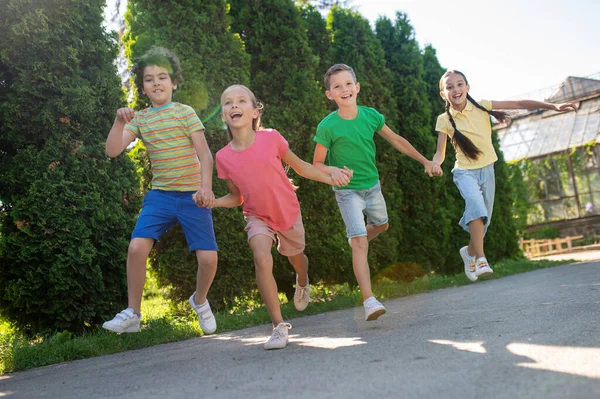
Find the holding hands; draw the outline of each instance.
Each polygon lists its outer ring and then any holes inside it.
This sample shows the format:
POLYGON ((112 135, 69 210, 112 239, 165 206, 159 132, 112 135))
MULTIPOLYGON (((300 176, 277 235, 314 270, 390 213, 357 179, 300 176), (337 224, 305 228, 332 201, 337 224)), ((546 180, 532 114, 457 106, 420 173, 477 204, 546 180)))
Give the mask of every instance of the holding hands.
POLYGON ((197 192, 192 195, 192 197, 198 207, 213 208, 215 201, 215 197, 213 191, 209 189, 200 188, 197 192))
POLYGON ((424 165, 425 169, 424 172, 428 174, 429 177, 438 177, 443 175, 443 172, 439 163, 431 161, 427 161, 424 165))
POLYGON ((344 169, 337 168, 335 167, 331 167, 330 177, 331 177, 334 186, 344 186, 348 185, 353 175, 353 171, 344 166, 344 169))
POLYGON ((119 108, 117 111, 116 119, 121 122, 123 123, 127 123, 134 119, 135 115, 134 111, 130 108, 126 107, 124 108, 119 108))

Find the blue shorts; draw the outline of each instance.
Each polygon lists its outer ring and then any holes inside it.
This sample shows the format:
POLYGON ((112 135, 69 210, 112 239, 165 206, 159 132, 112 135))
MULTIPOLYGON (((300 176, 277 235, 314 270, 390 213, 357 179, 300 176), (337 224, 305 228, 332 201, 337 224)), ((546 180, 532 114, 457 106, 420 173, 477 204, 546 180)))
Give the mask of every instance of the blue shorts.
POLYGON ((468 224, 472 221, 481 218, 484 224, 484 235, 490 224, 492 215, 495 191, 495 184, 494 163, 482 168, 469 170, 461 169, 453 169, 453 180, 459 190, 461 195, 465 201, 465 210, 463 215, 458 224, 468 232, 470 231, 468 224))
POLYGON ((344 189, 334 188, 334 190, 340 211, 346 227, 347 238, 350 238, 367 235, 366 224, 378 226, 388 222, 388 218, 386 206, 379 182, 369 189, 362 190, 344 189), (365 215, 367 220, 365 225, 365 215))
POLYGON ((211 209, 199 208, 192 198, 194 191, 187 191, 183 192, 177 191, 151 190, 146 193, 136 226, 132 234, 132 238, 152 238, 156 242, 160 237, 164 233, 178 221, 184 232, 190 251, 203 250, 218 250, 214 230, 211 209))

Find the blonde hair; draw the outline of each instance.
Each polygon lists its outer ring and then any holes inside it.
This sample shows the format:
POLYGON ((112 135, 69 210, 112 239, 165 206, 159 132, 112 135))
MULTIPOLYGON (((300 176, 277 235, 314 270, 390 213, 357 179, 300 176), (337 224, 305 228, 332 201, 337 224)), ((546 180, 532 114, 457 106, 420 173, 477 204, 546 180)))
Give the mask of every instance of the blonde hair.
MULTIPOLYGON (((252 124, 252 129, 256 131, 257 130, 265 129, 264 128, 261 123, 261 119, 262 113, 264 107, 262 103, 257 100, 253 92, 247 87, 243 85, 239 84, 235 84, 228 87, 224 90, 221 96, 221 107, 223 106, 224 100, 224 95, 229 89, 238 88, 242 89, 246 91, 251 101, 254 108, 259 110, 258 117, 253 119, 252 124)), ((230 129, 227 124, 227 130, 230 141, 232 138, 232 134, 230 129)))

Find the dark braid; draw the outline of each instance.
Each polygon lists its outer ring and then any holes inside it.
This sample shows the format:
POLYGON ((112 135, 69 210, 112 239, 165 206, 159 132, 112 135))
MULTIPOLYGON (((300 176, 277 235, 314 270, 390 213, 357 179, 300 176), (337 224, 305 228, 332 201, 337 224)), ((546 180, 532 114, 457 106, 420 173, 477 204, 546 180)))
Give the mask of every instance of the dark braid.
POLYGON ((504 122, 508 121, 509 117, 507 113, 502 111, 487 110, 487 109, 482 106, 476 101, 467 93, 467 99, 475 106, 479 109, 486 112, 491 115, 499 121, 504 122))
POLYGON ((458 130, 450 112, 450 102, 446 99, 446 105, 445 109, 450 121, 454 131, 451 141, 456 150, 457 146, 465 155, 469 160, 476 160, 482 152, 472 141, 458 130))

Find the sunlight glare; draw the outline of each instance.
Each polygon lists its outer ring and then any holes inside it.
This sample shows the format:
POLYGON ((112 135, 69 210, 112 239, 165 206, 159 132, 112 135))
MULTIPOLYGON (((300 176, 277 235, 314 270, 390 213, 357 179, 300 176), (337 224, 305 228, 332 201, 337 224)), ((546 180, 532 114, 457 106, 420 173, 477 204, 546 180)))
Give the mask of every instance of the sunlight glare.
POLYGON ((522 367, 560 372, 592 378, 596 378, 600 379, 600 348, 575 347, 540 345, 521 343, 511 343, 506 347, 511 353, 531 358, 535 363, 518 363, 517 365, 522 367))
MULTIPOLYGON (((365 344, 368 342, 362 341, 360 337, 335 338, 327 337, 305 337, 299 338, 298 334, 291 335, 290 333, 288 342, 302 346, 326 349, 335 349, 343 347, 349 347, 365 344)), ((227 335, 209 336, 208 339, 213 339, 223 341, 233 341, 240 342, 246 345, 254 345, 263 344, 268 340, 268 336, 242 338, 242 337, 231 335, 227 335)))
POLYGON ((476 353, 480 353, 484 354, 488 352, 486 350, 483 346, 484 341, 470 342, 461 342, 446 340, 429 340, 429 342, 444 345, 449 345, 459 350, 464 351, 476 353))

